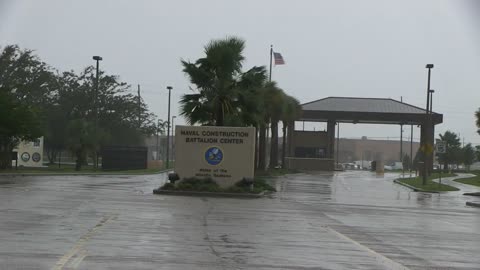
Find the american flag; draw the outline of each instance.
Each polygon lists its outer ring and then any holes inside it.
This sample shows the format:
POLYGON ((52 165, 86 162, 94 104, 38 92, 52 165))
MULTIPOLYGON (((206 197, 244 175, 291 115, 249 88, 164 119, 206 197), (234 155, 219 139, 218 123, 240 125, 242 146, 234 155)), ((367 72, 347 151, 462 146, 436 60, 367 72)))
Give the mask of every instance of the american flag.
POLYGON ((284 65, 285 63, 285 62, 281 54, 276 52, 273 52, 274 60, 275 65, 284 65))

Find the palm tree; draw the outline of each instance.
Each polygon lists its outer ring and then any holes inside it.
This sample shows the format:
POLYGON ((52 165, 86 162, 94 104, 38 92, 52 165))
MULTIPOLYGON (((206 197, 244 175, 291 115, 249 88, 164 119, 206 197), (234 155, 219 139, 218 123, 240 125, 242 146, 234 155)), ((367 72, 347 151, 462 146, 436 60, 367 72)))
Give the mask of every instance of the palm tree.
MULTIPOLYGON (((299 101, 292 96, 286 95, 285 98, 284 107, 281 119, 282 121, 282 131, 283 135, 282 146, 282 168, 285 168, 285 159, 287 150, 286 147, 287 130, 290 124, 294 122, 301 114, 301 107, 299 101)), ((291 134, 287 135, 291 137, 291 134)))
POLYGON ((246 43, 241 39, 234 37, 229 37, 219 40, 214 40, 205 46, 205 57, 199 59, 194 63, 187 62, 182 60, 183 70, 188 76, 192 84, 196 85, 198 93, 183 96, 180 102, 182 113, 190 124, 214 124, 218 126, 223 126, 225 122, 225 118, 230 114, 235 114, 236 108, 235 103, 237 99, 238 83, 238 79, 241 75, 242 64, 244 60, 243 51, 246 43))
MULTIPOLYGON (((260 89, 257 94, 257 100, 260 102, 258 106, 258 119, 258 127, 259 137, 258 141, 259 145, 258 164, 258 169, 262 170, 266 170, 266 150, 267 142, 266 133, 268 124, 271 123, 272 117, 275 121, 275 119, 279 119, 278 108, 279 104, 281 104, 281 100, 283 95, 283 91, 279 88, 277 86, 276 82, 269 82, 265 83, 264 87, 260 89)), ((272 140, 274 140, 274 134, 272 134, 272 140)), ((274 157, 275 159, 275 150, 273 150, 274 157)), ((278 158, 278 147, 277 149, 277 160, 278 158)), ((277 143, 278 141, 278 133, 277 135, 277 143)), ((270 158, 272 161, 272 156, 270 158)), ((275 167, 276 165, 272 166, 275 167)))
POLYGON ((270 168, 274 168, 278 166, 278 124, 281 119, 283 112, 285 100, 285 95, 282 89, 279 88, 275 85, 270 88, 266 90, 270 92, 269 95, 269 106, 267 107, 269 111, 270 120, 271 136, 270 161, 269 166, 270 168))

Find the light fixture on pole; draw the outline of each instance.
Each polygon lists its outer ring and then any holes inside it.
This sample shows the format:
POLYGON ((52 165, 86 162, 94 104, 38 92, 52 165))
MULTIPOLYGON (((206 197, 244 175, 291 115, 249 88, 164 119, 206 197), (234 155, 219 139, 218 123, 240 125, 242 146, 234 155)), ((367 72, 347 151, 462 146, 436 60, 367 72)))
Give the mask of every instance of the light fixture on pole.
POLYGON ((98 115, 97 106, 98 93, 99 83, 99 62, 103 60, 103 58, 99 56, 93 56, 92 59, 96 61, 96 75, 95 84, 94 99, 93 103, 94 109, 94 157, 94 169, 96 170, 98 167, 98 151, 97 146, 98 142, 97 137, 98 115))
POLYGON ((168 99, 168 112, 167 135, 167 140, 166 159, 166 168, 169 169, 169 158, 170 138, 170 113, 171 95, 171 90, 174 88, 170 86, 168 86, 166 87, 169 92, 168 99))

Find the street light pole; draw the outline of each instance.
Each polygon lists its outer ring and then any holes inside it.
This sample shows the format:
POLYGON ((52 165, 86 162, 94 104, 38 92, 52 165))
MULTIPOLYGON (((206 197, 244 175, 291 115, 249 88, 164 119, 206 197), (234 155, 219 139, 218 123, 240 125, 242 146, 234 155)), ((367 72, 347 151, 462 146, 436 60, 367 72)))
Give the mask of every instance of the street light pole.
POLYGON ((430 98, 430 106, 429 110, 430 114, 433 114, 433 93, 436 91, 432 89, 429 90, 430 98))
POLYGON ((176 117, 177 116, 172 116, 172 130, 171 135, 173 138, 174 134, 174 121, 176 117))
POLYGON ((94 169, 96 170, 98 167, 98 159, 97 146, 98 142, 97 137, 98 114, 97 105, 98 94, 99 82, 99 61, 103 60, 102 57, 98 56, 94 56, 92 57, 96 62, 96 74, 95 85, 94 100, 93 104, 94 108, 94 169))
POLYGON ((430 87, 431 73, 431 69, 435 66, 432 64, 427 64, 426 67, 428 70, 427 88, 427 96, 426 113, 429 114, 430 102, 430 87))
POLYGON ((431 75, 431 69, 435 67, 434 66, 433 64, 427 64, 426 67, 428 69, 427 90, 427 94, 426 115, 426 121, 425 125, 423 129, 425 133, 423 137, 424 141, 423 143, 424 151, 424 164, 422 182, 423 185, 426 185, 427 181, 428 168, 429 164, 429 155, 428 151, 427 147, 430 136, 434 136, 429 134, 430 132, 431 117, 430 112, 430 99, 431 91, 430 87, 431 75))
POLYGON ((167 135, 167 140, 166 159, 166 168, 169 169, 169 159, 170 137, 170 116, 171 98, 171 90, 174 88, 170 86, 167 86, 167 90, 169 91, 168 100, 168 112, 167 135))

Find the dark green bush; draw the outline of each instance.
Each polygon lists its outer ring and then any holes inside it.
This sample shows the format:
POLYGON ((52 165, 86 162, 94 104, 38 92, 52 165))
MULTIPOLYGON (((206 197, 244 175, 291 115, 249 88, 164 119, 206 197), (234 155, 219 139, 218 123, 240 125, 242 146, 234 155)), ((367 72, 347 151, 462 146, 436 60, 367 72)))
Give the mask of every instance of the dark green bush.
POLYGON ((271 186, 262 178, 256 178, 254 181, 254 188, 252 192, 250 189, 250 184, 243 180, 237 182, 234 186, 227 188, 221 188, 213 179, 209 178, 205 179, 189 178, 185 178, 176 184, 168 183, 161 187, 162 190, 177 190, 190 191, 213 192, 218 192, 241 193, 259 193, 266 190, 271 191, 275 191, 275 189, 271 186))

